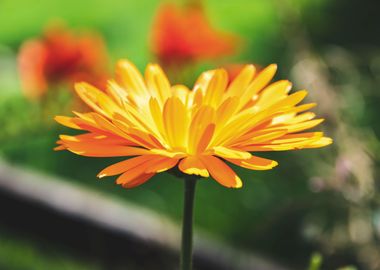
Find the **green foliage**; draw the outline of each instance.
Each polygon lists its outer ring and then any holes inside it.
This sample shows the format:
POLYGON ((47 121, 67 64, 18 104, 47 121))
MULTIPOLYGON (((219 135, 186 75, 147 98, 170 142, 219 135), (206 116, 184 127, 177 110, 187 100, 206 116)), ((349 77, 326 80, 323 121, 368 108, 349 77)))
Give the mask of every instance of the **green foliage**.
POLYGON ((322 264, 323 260, 322 255, 318 253, 314 253, 314 255, 313 253, 310 260, 310 264, 308 270, 320 270, 320 268, 322 264))

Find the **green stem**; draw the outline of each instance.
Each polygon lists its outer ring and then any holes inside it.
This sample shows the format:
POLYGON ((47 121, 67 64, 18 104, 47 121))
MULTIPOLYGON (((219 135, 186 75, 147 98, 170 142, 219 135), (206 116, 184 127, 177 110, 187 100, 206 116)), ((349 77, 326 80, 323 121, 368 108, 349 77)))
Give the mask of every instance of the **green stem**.
POLYGON ((193 237, 193 214, 194 202, 195 188, 197 179, 193 177, 186 177, 184 180, 184 205, 183 212, 182 235, 181 253, 180 260, 180 270, 192 270, 192 259, 193 237))

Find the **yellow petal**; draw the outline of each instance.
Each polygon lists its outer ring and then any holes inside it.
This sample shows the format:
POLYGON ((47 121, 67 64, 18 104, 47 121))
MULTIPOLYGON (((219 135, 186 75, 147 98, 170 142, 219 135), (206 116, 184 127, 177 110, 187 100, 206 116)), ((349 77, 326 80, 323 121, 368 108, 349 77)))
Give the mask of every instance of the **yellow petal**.
POLYGON ((272 84, 267 87, 260 93, 258 101, 254 104, 261 109, 264 109, 269 107, 279 101, 285 98, 290 90, 292 86, 292 85, 289 81, 285 80, 281 80, 272 84))
POLYGON ((312 128, 318 125, 324 121, 324 119, 314 119, 316 120, 312 120, 299 123, 290 125, 283 126, 287 128, 289 133, 293 133, 301 131, 312 128))
POLYGON ((150 92, 151 92, 151 96, 156 98, 159 100, 160 104, 164 104, 169 97, 171 97, 171 87, 169 82, 165 74, 159 66, 155 64, 149 64, 146 69, 145 74, 145 75, 147 86, 150 92))
POLYGON ((205 91, 203 103, 205 105, 209 105, 215 108, 219 106, 228 83, 228 77, 227 72, 223 69, 219 69, 214 71, 214 73, 212 78, 206 88, 205 91))
POLYGON ((173 96, 178 97, 181 101, 182 103, 186 105, 186 107, 190 107, 191 106, 190 101, 190 97, 191 93, 189 89, 186 86, 182 85, 175 85, 171 87, 172 94, 173 96))
POLYGON ((115 134, 121 137, 123 137, 129 140, 131 140, 133 141, 130 136, 121 130, 112 123, 110 122, 105 118, 98 114, 94 113, 93 112, 92 116, 95 121, 98 125, 98 126, 107 131, 111 133, 111 134, 115 134))
POLYGON ((275 161, 255 156, 251 156, 251 158, 249 159, 234 159, 226 158, 226 160, 232 163, 241 167, 253 170, 268 170, 278 165, 279 164, 275 161))
POLYGON ((243 145, 258 144, 266 142, 280 137, 288 133, 288 129, 280 129, 280 130, 265 132, 265 130, 256 132, 257 133, 250 133, 246 135, 248 136, 243 136, 241 139, 236 142, 231 142, 231 144, 236 145, 243 145))
POLYGON ((247 87, 246 91, 242 94, 241 101, 241 105, 243 108, 245 104, 249 101, 257 94, 271 81, 277 70, 277 65, 273 64, 271 64, 259 73, 254 79, 251 84, 247 87))
POLYGON ((236 97, 230 97, 225 100, 219 107, 216 113, 216 122, 217 126, 215 127, 218 129, 222 128, 231 116, 233 116, 237 109, 238 109, 239 101, 239 97, 235 96, 236 97))
POLYGON ((308 112, 295 116, 292 118, 286 121, 285 124, 295 124, 307 121, 313 119, 316 115, 315 113, 311 112, 308 112))
POLYGON ((54 118, 58 123, 62 125, 70 128, 77 129, 81 130, 82 128, 73 122, 73 118, 72 117, 60 116, 55 116, 54 118))
POLYGON ((252 65, 246 65, 238 75, 231 83, 227 90, 226 94, 226 98, 236 96, 240 96, 247 87, 252 80, 256 70, 254 66, 252 65))
POLYGON ((333 143, 333 140, 331 138, 327 137, 323 137, 318 140, 313 142, 312 143, 307 145, 306 148, 318 148, 323 147, 329 145, 333 143))
POLYGON ((206 90, 210 82, 214 75, 215 71, 216 70, 208 70, 210 71, 203 72, 199 77, 195 83, 194 86, 193 91, 196 92, 200 90, 200 94, 201 93, 206 90))
POLYGON ((134 64, 127 60, 123 59, 118 61, 116 67, 116 76, 117 82, 123 86, 127 91, 127 92, 136 96, 144 96, 148 94, 148 92, 142 76, 141 74, 134 64))
POLYGON ((251 158, 252 155, 248 152, 238 150, 225 147, 221 146, 218 146, 213 148, 215 155, 219 156, 223 158, 242 159, 247 159, 251 158))
MULTIPOLYGON (((187 145, 187 151, 191 154, 195 154, 202 148, 198 146, 202 140, 205 135, 209 135, 207 138, 211 139, 214 131, 214 129, 211 125, 215 116, 215 110, 208 106, 202 106, 193 116, 189 129, 190 133, 189 134, 187 145), (211 129, 212 129, 212 133, 210 130, 206 133, 206 129, 211 129)), ((203 139, 203 147, 208 147, 205 144, 205 140, 203 139)))
POLYGON ((84 102, 94 110, 104 116, 111 118, 115 112, 121 112, 121 108, 108 96, 103 92, 91 85, 87 83, 82 82, 82 83, 75 83, 75 89, 77 93, 84 102))
POLYGON ((113 80, 109 80, 107 84, 106 91, 110 97, 112 97, 115 102, 121 106, 126 102, 128 101, 128 95, 126 91, 126 89, 122 88, 117 82, 113 80))
POLYGON ((186 108, 182 102, 176 97, 170 97, 166 102, 164 106, 163 113, 164 126, 169 144, 174 148, 183 148, 187 139, 188 131, 188 114, 186 108))

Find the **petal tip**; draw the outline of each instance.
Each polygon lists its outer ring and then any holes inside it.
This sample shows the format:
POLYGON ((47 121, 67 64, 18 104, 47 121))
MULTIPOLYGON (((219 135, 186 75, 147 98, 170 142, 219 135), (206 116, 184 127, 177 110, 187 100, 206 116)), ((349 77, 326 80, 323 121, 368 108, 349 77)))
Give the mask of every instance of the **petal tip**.
POLYGON ((242 188, 243 184, 241 180, 238 176, 235 176, 235 182, 236 182, 235 186, 232 187, 237 189, 239 188, 242 188))
POLYGON ((270 68, 274 70, 275 71, 277 71, 278 67, 278 65, 274 63, 271 64, 267 67, 270 68))
POLYGON ((276 161, 272 161, 272 164, 269 166, 272 168, 277 167, 279 163, 276 161))
POLYGON ((108 175, 104 173, 101 173, 96 176, 100 179, 108 175))

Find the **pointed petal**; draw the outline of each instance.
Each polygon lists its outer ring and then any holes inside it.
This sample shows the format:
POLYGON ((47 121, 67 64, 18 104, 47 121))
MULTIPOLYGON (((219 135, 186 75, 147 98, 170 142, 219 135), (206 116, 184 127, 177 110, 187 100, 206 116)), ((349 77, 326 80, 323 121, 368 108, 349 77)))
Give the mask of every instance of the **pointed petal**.
POLYGON ((252 80, 256 70, 254 66, 252 65, 246 65, 238 75, 231 83, 228 88, 226 92, 226 97, 240 96, 246 89, 252 80))
POLYGON ((146 174, 142 174, 127 182, 126 182, 123 184, 122 185, 123 188, 128 188, 128 189, 136 187, 143 184, 153 177, 156 174, 152 173, 148 173, 146 174))
POLYGON ((97 176, 100 178, 102 178, 106 176, 111 176, 120 174, 125 172, 135 167, 140 165, 153 159, 157 159, 157 157, 150 156, 146 155, 142 156, 140 156, 132 158, 119 162, 107 167, 100 172, 97 176))
POLYGON ((209 173, 206 168, 205 166, 200 159, 192 156, 190 156, 181 160, 181 161, 178 166, 179 169, 184 173, 191 175, 198 175, 204 177, 209 177, 209 173))
POLYGON ((278 165, 279 164, 275 161, 255 156, 251 156, 251 158, 249 159, 234 159, 226 158, 226 160, 232 163, 241 167, 253 170, 268 170, 278 165))
POLYGON ((172 96, 170 83, 165 74, 159 66, 155 64, 149 64, 146 69, 145 74, 145 75, 147 86, 152 96, 157 98, 160 102, 160 104, 164 104, 168 98, 172 96))
POLYGON ((227 72, 223 69, 217 69, 219 70, 215 70, 214 74, 210 82, 205 90, 205 93, 203 103, 205 105, 209 105, 215 108, 217 108, 219 105, 222 99, 228 83, 228 77, 227 72))
POLYGON ((102 115, 107 117, 111 117, 114 112, 120 111, 120 109, 114 101, 110 98, 103 92, 91 85, 85 82, 75 83, 75 89, 80 98, 90 107, 95 111, 102 115))
POLYGON ((258 101, 256 102, 254 106, 256 106, 260 108, 260 109, 264 109, 269 107, 279 101, 285 98, 290 90, 292 86, 292 83, 286 80, 283 80, 273 83, 267 87, 260 93, 258 101))
POLYGON ((65 146, 67 150, 79 155, 91 157, 106 157, 127 156, 131 156, 149 154, 148 150, 141 148, 126 146, 122 146, 116 145, 112 146, 108 145, 100 145, 91 143, 73 142, 65 141, 63 145, 65 146))
POLYGON ((248 152, 229 148, 221 146, 218 146, 213 148, 215 155, 219 156, 223 158, 242 159, 247 159, 251 158, 252 155, 248 152))
POLYGON ((232 169, 221 160, 220 159, 213 156, 202 156, 201 158, 202 162, 206 167, 212 177, 223 186, 233 188, 241 188, 242 186, 242 182, 241 180, 232 169))
POLYGON ((273 64, 271 64, 263 70, 255 77, 251 83, 247 88, 243 94, 241 98, 241 107, 245 107, 243 106, 248 102, 257 94, 271 81, 277 70, 277 65, 273 64))
POLYGON ((323 147, 329 145, 333 143, 333 139, 332 139, 328 137, 323 137, 319 139, 320 140, 315 141, 310 144, 309 144, 304 148, 318 148, 323 147))
POLYGON ((158 173, 166 171, 172 168, 178 163, 178 159, 172 158, 163 157, 162 159, 156 161, 155 164, 153 164, 147 168, 145 172, 148 173, 158 173))
POLYGON ((140 163, 140 162, 136 165, 130 167, 126 170, 116 179, 116 183, 119 184, 125 184, 136 179, 138 177, 146 173, 147 168, 156 162, 160 157, 150 157, 145 159, 145 161, 140 163))
POLYGON ((123 59, 118 61, 116 67, 116 74, 117 82, 122 85, 126 89, 128 93, 139 96, 143 96, 148 94, 143 78, 141 74, 134 64, 127 60, 123 59))
POLYGON ((64 126, 75 129, 81 130, 82 128, 73 122, 73 118, 72 117, 60 116, 56 116, 54 117, 55 121, 64 126))
POLYGON ((188 114, 186 109, 183 103, 176 97, 170 97, 166 102, 164 106, 163 113, 164 126, 169 144, 174 148, 179 148, 184 147, 188 134, 188 114))
POLYGON ((203 106, 198 109, 198 111, 193 115, 189 129, 189 133, 188 137, 187 146, 188 152, 191 154, 195 154, 209 145, 209 140, 206 146, 206 139, 210 139, 211 141, 214 131, 213 121, 215 116, 215 110, 211 107, 207 106, 203 106), (200 145, 201 140, 204 142, 200 145))

